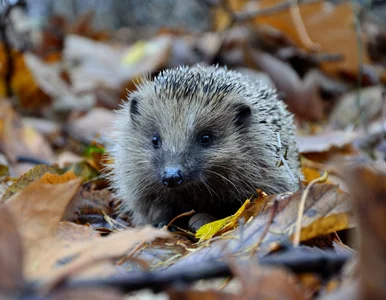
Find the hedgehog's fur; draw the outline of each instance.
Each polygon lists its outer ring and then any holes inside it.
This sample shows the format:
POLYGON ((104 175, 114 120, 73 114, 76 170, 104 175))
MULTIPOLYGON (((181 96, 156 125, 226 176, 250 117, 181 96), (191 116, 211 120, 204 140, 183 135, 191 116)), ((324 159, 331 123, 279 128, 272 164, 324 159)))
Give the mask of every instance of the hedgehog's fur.
POLYGON ((259 188, 268 193, 275 193, 295 190, 301 175, 299 167, 298 151, 294 133, 293 116, 287 111, 284 103, 278 99, 275 91, 260 82, 254 81, 234 71, 229 71, 225 68, 196 66, 184 67, 163 71, 152 81, 145 79, 140 83, 137 90, 129 95, 129 99, 118 112, 115 128, 114 142, 110 150, 114 162, 110 168, 110 179, 118 197, 123 200, 123 209, 132 211, 134 224, 167 222, 177 215, 192 209, 198 212, 206 212, 221 218, 232 213, 259 188), (185 175, 185 183, 176 188, 167 188, 162 184, 161 175, 165 167, 170 165, 179 166, 185 175), (213 145, 204 148, 198 141, 197 135, 206 129, 213 132, 213 145), (154 133, 158 133, 163 143, 159 149, 154 149, 152 141, 154 133), (280 162, 279 152, 285 157, 293 176, 280 162), (277 133, 280 133, 281 150, 279 146, 277 133))

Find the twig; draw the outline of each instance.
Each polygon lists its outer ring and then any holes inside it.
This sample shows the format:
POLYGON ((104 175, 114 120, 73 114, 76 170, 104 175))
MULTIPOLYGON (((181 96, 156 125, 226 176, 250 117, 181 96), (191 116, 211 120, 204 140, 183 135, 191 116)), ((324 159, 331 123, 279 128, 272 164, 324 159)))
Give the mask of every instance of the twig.
MULTIPOLYGON (((233 13, 235 21, 240 22, 252 20, 259 17, 270 15, 284 11, 288 9, 292 6, 294 5, 294 4, 293 0, 288 0, 290 1, 284 1, 270 7, 261 9, 262 8, 253 9, 245 11, 237 12, 233 13)), ((308 4, 321 2, 321 0, 298 0, 298 4, 308 4)))
POLYGON ((360 119, 364 128, 366 134, 368 134, 368 122, 367 117, 366 110, 361 107, 361 93, 362 83, 363 67, 364 45, 361 34, 361 26, 359 18, 359 12, 355 9, 356 3, 352 0, 351 0, 352 10, 353 14, 355 18, 355 29, 357 44, 358 65, 357 70, 357 75, 356 98, 356 103, 358 110, 360 113, 360 119))
POLYGON ((174 218, 168 223, 166 227, 168 228, 178 219, 186 216, 190 216, 194 214, 196 212, 193 210, 186 212, 179 215, 174 218))
POLYGON ((320 47, 320 45, 312 41, 308 34, 300 12, 299 5, 299 0, 292 0, 293 4, 294 5, 290 5, 289 11, 297 32, 301 41, 306 48, 312 50, 318 50, 320 47))
POLYGON ((325 182, 327 180, 328 174, 327 172, 324 172, 323 176, 322 176, 311 181, 306 188, 303 193, 300 201, 296 223, 296 229, 293 243, 295 247, 299 246, 300 242, 301 226, 304 210, 306 199, 310 191, 314 184, 319 183, 325 182))
MULTIPOLYGON (((124 292, 128 292, 146 288, 151 288, 155 290, 164 290, 176 283, 188 283, 204 279, 232 276, 228 263, 221 261, 211 261, 209 262, 196 264, 193 268, 182 268, 149 272, 131 272, 120 277, 90 280, 81 280, 63 281, 60 287, 63 288, 109 287, 118 289, 124 292)), ((290 251, 271 256, 267 256, 259 259, 260 265, 280 266, 285 267, 295 273, 316 273, 325 276, 332 275, 339 271, 344 264, 352 255, 351 253, 336 254, 335 252, 329 251, 324 252, 319 250, 317 251, 299 251, 299 253, 290 251)))

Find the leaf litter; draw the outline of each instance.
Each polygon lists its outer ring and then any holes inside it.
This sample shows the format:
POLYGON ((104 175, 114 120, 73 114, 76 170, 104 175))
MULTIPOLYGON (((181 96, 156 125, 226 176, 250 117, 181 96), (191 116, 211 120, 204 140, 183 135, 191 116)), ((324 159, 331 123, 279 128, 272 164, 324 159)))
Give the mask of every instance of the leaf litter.
POLYGON ((139 30, 137 40, 126 44, 108 40, 115 34, 96 31, 89 26, 91 14, 83 15, 73 25, 60 16, 49 21, 62 31, 56 35, 45 29, 41 31, 44 43, 23 52, 14 45, 10 57, 2 44, 0 51, 1 70, 0 75, 0 150, 4 158, 0 166, 1 200, 0 297, 11 297, 36 282, 30 293, 55 298, 89 297, 120 300, 123 293, 144 288, 167 291, 169 298, 269 298, 308 299, 320 296, 324 299, 357 297, 361 299, 385 297, 382 279, 386 269, 382 251, 384 210, 382 206, 385 166, 384 127, 384 71, 381 35, 373 35, 382 29, 379 25, 365 23, 358 33, 355 28, 355 7, 345 3, 330 5, 317 1, 301 1, 295 5, 269 0, 258 2, 228 0, 228 5, 215 1, 211 4, 214 20, 210 31, 199 34, 161 30, 150 37, 139 30), (103 175, 105 136, 115 115, 110 109, 117 108, 127 92, 134 90, 136 81, 145 73, 151 77, 164 68, 186 64, 218 62, 241 70, 250 76, 264 80, 277 89, 295 115, 304 181, 302 187, 294 193, 268 195, 261 191, 246 201, 235 214, 222 220, 215 220, 210 216, 183 214, 168 226, 171 231, 130 227, 130 215, 118 214, 120 199, 115 199, 103 175), (228 278, 200 291, 197 283, 189 286, 183 284, 214 277, 228 278), (369 40, 371 53, 354 51, 359 37, 365 45, 369 40), (179 228, 177 222, 190 218, 191 228, 179 228), (354 228, 360 232, 360 240, 350 239, 354 228), (226 289, 236 281, 240 284, 237 290, 226 289), (319 179, 326 170, 330 173, 326 181, 319 179), (335 35, 324 34, 320 28, 327 29, 335 35), (9 70, 8 59, 13 59, 14 66, 9 70), (356 270, 346 267, 354 262, 356 270), (8 90, 13 91, 14 98, 9 97, 8 90))

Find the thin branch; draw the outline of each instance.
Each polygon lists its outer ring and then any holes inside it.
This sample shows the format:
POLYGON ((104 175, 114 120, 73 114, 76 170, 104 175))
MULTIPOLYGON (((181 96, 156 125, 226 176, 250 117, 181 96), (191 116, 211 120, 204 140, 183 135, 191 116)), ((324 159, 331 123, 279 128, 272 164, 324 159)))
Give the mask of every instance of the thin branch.
POLYGON ((166 226, 168 228, 177 220, 183 217, 190 216, 192 216, 195 212, 194 210, 190 210, 190 211, 183 213, 177 216, 170 221, 166 226))
MULTIPOLYGON (((270 7, 266 8, 264 8, 250 9, 246 11, 234 12, 234 18, 235 20, 240 22, 253 20, 253 19, 264 16, 271 15, 287 10, 292 6, 294 5, 294 1, 292 0, 288 0, 290 1, 284 1, 270 7)), ((308 4, 321 2, 321 0, 299 0, 297 4, 308 4)))
POLYGON ((307 49, 314 50, 318 50, 320 49, 320 45, 312 41, 310 37, 309 36, 302 18, 299 6, 299 0, 293 0, 293 5, 290 5, 290 14, 296 30, 300 39, 302 43, 307 49))
POLYGON ((328 174, 326 171, 322 176, 311 181, 306 188, 303 193, 300 201, 296 223, 296 228, 293 243, 295 247, 299 246, 300 242, 300 237, 302 225, 302 221, 304 210, 306 199, 310 191, 314 184, 319 183, 325 182, 327 180, 328 174))
MULTIPOLYGON (((146 288, 151 288, 155 290, 164 290, 176 283, 189 283, 204 279, 232 276, 231 270, 228 264, 222 261, 212 261, 204 263, 197 263, 194 267, 188 268, 169 269, 150 272, 137 271, 126 274, 120 277, 90 280, 76 280, 63 282, 61 288, 109 287, 118 289, 124 292, 128 292, 146 288)), ((307 248, 296 248, 301 251, 292 250, 279 254, 264 257, 259 259, 259 263, 263 265, 278 266, 285 267, 295 273, 316 273, 325 276, 336 274, 352 255, 351 253, 338 254, 331 251, 313 251, 307 248)))
POLYGON ((361 107, 361 90, 362 86, 363 68, 364 46, 361 31, 361 27, 358 10, 356 8, 356 3, 354 3, 354 0, 351 0, 352 9, 355 20, 355 29, 357 44, 357 51, 358 59, 357 74, 356 97, 356 103, 358 110, 360 113, 360 119, 364 128, 366 134, 369 130, 367 115, 366 110, 361 107))

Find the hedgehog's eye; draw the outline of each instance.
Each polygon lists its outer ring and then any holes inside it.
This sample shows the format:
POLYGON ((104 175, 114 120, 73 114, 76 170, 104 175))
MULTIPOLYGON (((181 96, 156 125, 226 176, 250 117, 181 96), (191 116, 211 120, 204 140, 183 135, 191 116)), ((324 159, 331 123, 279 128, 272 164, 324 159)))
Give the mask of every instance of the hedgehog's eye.
POLYGON ((161 141, 160 136, 158 134, 154 134, 152 138, 152 143, 154 148, 157 149, 160 147, 161 141))
POLYGON ((199 135, 199 143, 203 146, 208 146, 212 144, 213 140, 213 136, 211 132, 207 131, 203 132, 202 131, 199 135))

